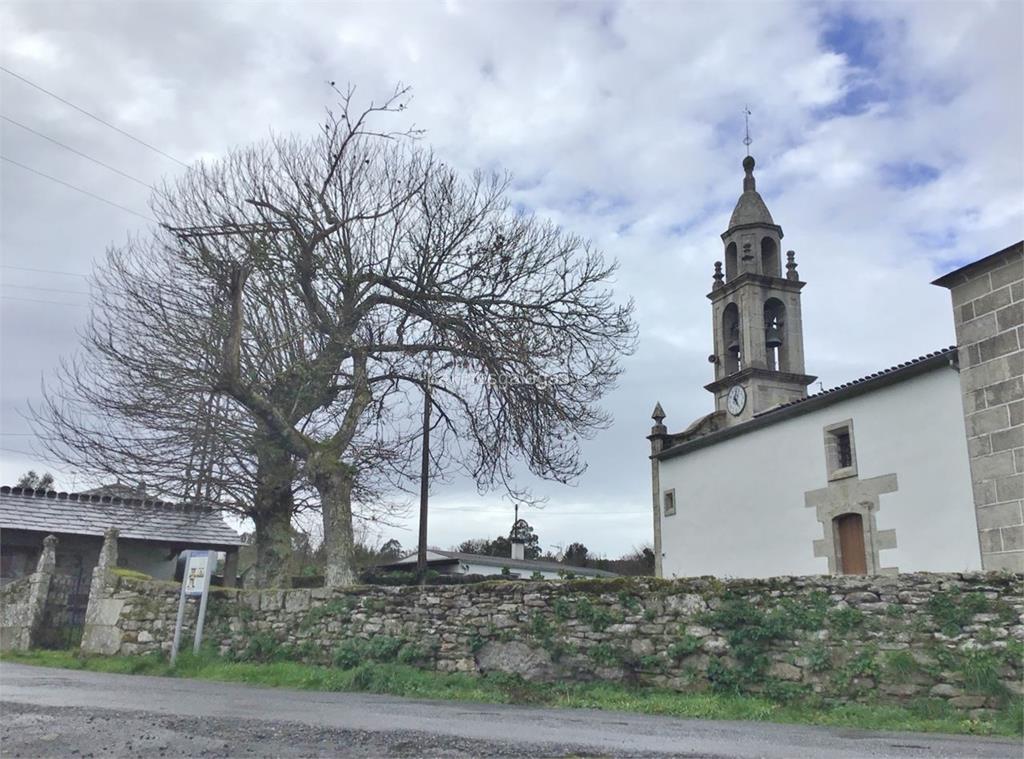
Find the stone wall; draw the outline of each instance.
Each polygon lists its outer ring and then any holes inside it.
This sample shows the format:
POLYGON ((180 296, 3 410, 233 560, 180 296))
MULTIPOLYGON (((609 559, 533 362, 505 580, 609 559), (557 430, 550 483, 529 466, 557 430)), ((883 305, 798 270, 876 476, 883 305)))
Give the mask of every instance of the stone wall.
POLYGON ((30 604, 30 593, 34 575, 28 575, 0 587, 0 650, 25 650, 29 648, 32 623, 33 608, 30 604))
POLYGON ((960 366, 960 375, 983 569, 1024 571, 1024 244, 1017 244, 935 281, 951 290, 960 366))
MULTIPOLYGON (((353 667, 365 661, 400 661, 442 671, 508 671, 532 680, 627 681, 687 691, 709 689, 761 693, 780 698, 816 695, 831 700, 900 702, 920 698, 941 698, 962 709, 991 709, 1021 691, 1024 599, 1021 575, 977 574, 911 574, 874 578, 814 577, 724 581, 708 578, 665 581, 648 578, 487 583, 457 587, 361 587, 342 590, 300 589, 281 591, 216 590, 210 597, 205 643, 223 655, 243 660, 288 659, 353 667)), ((87 628, 83 649, 132 655, 170 650, 179 591, 176 584, 113 577, 105 592, 119 610, 99 646, 90 648, 87 628)), ((190 645, 196 603, 191 601, 182 649, 190 645)))
POLYGON ((54 574, 50 580, 40 628, 32 647, 55 648, 67 648, 69 643, 77 644, 80 631, 81 619, 76 620, 72 600, 80 582, 78 577, 66 574, 54 574))
POLYGON ((0 588, 0 650, 26 650, 40 644, 46 609, 55 567, 55 548, 57 539, 50 534, 43 540, 43 548, 35 572, 0 588))

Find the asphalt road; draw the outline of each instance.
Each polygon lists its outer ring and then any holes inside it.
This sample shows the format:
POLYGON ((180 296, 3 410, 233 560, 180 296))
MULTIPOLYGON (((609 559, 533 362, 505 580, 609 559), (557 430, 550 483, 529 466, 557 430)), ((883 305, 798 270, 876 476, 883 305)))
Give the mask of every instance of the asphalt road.
POLYGON ((758 723, 687 720, 591 710, 564 710, 419 700, 359 694, 320 693, 177 679, 103 674, 0 663, 0 753, 5 757, 66 756, 129 756, 518 757, 660 757, 861 759, 871 757, 1021 757, 1021 742, 969 737, 867 732, 758 723))

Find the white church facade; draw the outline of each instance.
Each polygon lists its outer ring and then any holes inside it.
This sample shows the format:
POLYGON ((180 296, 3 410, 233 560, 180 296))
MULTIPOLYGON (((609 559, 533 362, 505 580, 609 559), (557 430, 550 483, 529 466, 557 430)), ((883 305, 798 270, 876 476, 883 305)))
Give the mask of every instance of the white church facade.
POLYGON ((782 233, 755 187, 753 158, 744 159, 744 188, 723 238, 725 267, 716 262, 711 293, 714 380, 704 388, 714 394, 715 410, 677 433, 669 433, 660 403, 655 408, 651 433, 652 497, 656 574, 665 578, 701 575, 748 577, 811 574, 890 574, 898 572, 997 569, 1024 572, 1024 326, 1024 242, 953 271, 933 284, 951 288, 958 344, 809 397, 806 388, 817 379, 805 372, 799 278, 794 252, 780 256, 782 233))

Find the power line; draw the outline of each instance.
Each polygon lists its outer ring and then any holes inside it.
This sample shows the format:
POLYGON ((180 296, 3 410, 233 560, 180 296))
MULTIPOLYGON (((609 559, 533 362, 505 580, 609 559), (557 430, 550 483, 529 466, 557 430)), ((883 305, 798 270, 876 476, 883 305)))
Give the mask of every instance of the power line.
POLYGON ((61 301, 25 298, 19 297, 16 296, 0 295, 0 299, 26 302, 47 304, 65 306, 75 306, 88 308, 90 304, 61 301))
POLYGON ((137 137, 110 123, 92 113, 14 72, 0 65, 0 70, 14 77, 102 124, 174 162, 184 167, 189 168, 187 164, 137 137))
POLYGON ((49 292, 65 293, 83 295, 90 295, 91 293, 84 291, 71 290, 56 288, 52 288, 4 282, 2 286, 22 289, 35 290, 49 292))
POLYGON ((4 264, 0 264, 0 268, 39 273, 80 277, 84 279, 88 280, 88 276, 83 274, 73 272, 26 267, 4 264))
POLYGON ((0 159, 8 162, 32 173, 60 184, 96 199, 153 223, 157 223, 154 219, 115 202, 102 197, 96 194, 44 173, 13 160, 5 156, 0 155, 0 159))
POLYGON ((0 118, 13 124, 33 134, 111 171, 117 174, 152 190, 156 192, 156 188, 148 183, 78 150, 19 122, 5 115, 0 114, 0 118))

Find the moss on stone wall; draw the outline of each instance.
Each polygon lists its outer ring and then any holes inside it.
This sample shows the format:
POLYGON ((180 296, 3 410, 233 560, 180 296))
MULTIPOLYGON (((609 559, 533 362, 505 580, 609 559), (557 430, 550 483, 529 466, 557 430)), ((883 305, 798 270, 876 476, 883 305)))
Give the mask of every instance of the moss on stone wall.
MULTIPOLYGON (((825 702, 925 703, 932 699, 981 715, 1021 695, 1024 602, 1020 576, 976 573, 865 578, 809 577, 752 580, 623 578, 534 582, 494 582, 460 586, 403 587, 369 586, 339 590, 313 589, 221 592, 210 597, 206 644, 224 656, 249 661, 293 660, 347 667, 361 660, 406 662, 441 671, 473 671, 516 666, 517 652, 530 651, 528 668, 516 673, 535 679, 628 681, 685 691, 709 690, 760 694, 776 700, 815 699, 825 702)), ((123 632, 122 654, 169 649, 177 605, 176 585, 121 578, 114 592, 126 601, 119 625, 123 632)))

